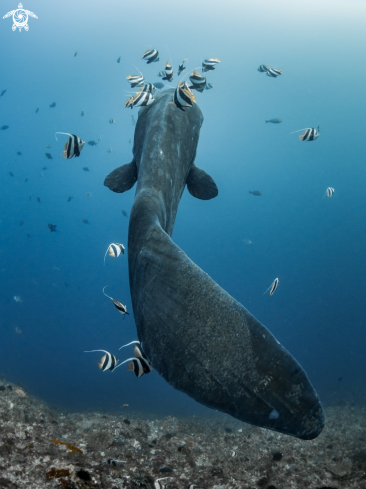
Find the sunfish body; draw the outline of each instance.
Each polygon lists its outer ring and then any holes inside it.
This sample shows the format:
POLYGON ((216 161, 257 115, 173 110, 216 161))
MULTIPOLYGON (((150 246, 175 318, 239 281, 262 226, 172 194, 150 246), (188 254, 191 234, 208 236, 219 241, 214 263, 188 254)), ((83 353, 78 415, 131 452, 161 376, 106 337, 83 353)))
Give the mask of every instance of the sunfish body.
POLYGON ((174 90, 166 90, 155 95, 155 101, 151 106, 141 108, 135 131, 132 162, 113 171, 105 180, 105 185, 115 192, 125 192, 137 182, 136 194, 130 217, 128 243, 129 276, 132 302, 139 340, 152 366, 175 388, 186 393, 202 404, 230 415, 248 423, 305 439, 312 439, 319 435, 324 425, 324 413, 316 392, 299 364, 260 322, 195 264, 187 256, 171 239, 178 206, 186 184, 192 196, 206 200, 217 196, 217 187, 211 177, 195 166, 196 150, 203 118, 201 111, 197 105, 180 110, 172 103, 174 90))

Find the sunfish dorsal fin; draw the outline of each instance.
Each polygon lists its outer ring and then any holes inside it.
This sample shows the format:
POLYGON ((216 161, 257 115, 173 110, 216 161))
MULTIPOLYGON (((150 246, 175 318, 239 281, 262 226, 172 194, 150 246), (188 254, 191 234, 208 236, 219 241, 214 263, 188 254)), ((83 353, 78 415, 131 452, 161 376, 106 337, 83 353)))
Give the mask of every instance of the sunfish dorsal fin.
POLYGON ((186 181, 188 190, 192 196, 202 200, 209 200, 216 197, 218 194, 218 189, 214 181, 211 176, 204 171, 193 164, 188 174, 186 181))
POLYGON ((137 180, 137 167, 134 159, 131 163, 127 164, 120 167, 111 172, 105 179, 104 184, 106 186, 111 190, 117 193, 122 193, 132 188, 137 180))

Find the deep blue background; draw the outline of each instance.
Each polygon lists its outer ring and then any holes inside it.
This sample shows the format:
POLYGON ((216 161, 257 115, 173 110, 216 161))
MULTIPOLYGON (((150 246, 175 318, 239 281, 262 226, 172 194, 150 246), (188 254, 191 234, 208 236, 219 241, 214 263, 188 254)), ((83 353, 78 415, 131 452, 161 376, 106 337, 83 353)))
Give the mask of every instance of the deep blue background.
MULTIPOLYGON (((109 242, 127 243, 128 221, 120 210, 130 212, 135 190, 118 196, 103 186, 104 177, 113 169, 131 160, 133 131, 131 113, 137 119, 138 110, 125 110, 123 104, 130 89, 125 76, 136 73, 135 64, 152 83, 168 59, 176 67, 187 56, 189 69, 199 66, 204 57, 220 57, 221 63, 208 77, 215 89, 196 95, 204 116, 196 163, 216 180, 220 195, 214 200, 202 203, 184 191, 172 239, 199 265, 262 322, 301 363, 325 403, 364 398, 365 346, 365 241, 365 74, 366 8, 363 2, 344 1, 299 2, 243 1, 176 3, 144 0, 139 2, 53 2, 31 1, 23 5, 39 17, 29 19, 29 31, 11 31, 12 19, 0 20, 0 90, 8 89, 0 101, 0 126, 9 125, 9 130, 0 131, 0 334, 0 373, 57 406, 73 409, 87 408, 113 410, 128 402, 133 410, 156 414, 204 413, 208 411, 167 385, 156 372, 138 379, 122 367, 114 373, 98 371, 99 354, 85 354, 82 350, 105 349, 117 354, 119 346, 137 338, 132 314, 124 322, 102 290, 131 308, 126 255, 102 262, 109 242), (55 140, 55 131, 73 132, 86 141, 103 137, 96 147, 85 146, 79 159, 65 160, 60 156, 67 136, 55 140), (302 143, 292 131, 321 123, 321 135, 316 142, 302 143), (147 66, 140 57, 151 44, 160 51, 160 62, 147 66), (256 70, 263 63, 282 69, 284 74, 275 80, 256 70), (277 276, 281 283, 274 296, 261 295, 277 276), (328 185, 336 188, 333 198, 323 198, 328 185), (284 121, 279 125, 265 124, 265 120, 278 117, 284 121), (58 224, 59 233, 50 233, 47 223, 58 224), (258 189, 263 193, 259 198, 248 193, 258 189), (23 303, 14 302, 13 295, 21 296, 23 303), (53 161, 46 160, 45 152, 53 154, 53 161)), ((16 8, 17 1, 2 1, 0 16, 16 8)), ((116 356, 121 359, 131 355, 132 350, 125 349, 116 356)))

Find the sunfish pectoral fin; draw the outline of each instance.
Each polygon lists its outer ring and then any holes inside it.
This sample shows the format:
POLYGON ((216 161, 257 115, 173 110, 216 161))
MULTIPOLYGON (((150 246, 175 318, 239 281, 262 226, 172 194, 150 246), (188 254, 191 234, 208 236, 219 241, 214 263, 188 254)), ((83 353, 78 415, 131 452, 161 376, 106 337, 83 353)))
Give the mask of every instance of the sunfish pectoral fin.
POLYGON ((117 193, 122 193, 132 188, 137 180, 137 167, 134 159, 131 163, 127 164, 120 167, 111 172, 105 179, 104 184, 106 186, 111 190, 117 193))
POLYGON ((186 181, 188 190, 192 196, 202 200, 209 200, 216 197, 218 194, 218 189, 214 181, 211 176, 201 169, 193 165, 190 170, 187 177, 186 181))

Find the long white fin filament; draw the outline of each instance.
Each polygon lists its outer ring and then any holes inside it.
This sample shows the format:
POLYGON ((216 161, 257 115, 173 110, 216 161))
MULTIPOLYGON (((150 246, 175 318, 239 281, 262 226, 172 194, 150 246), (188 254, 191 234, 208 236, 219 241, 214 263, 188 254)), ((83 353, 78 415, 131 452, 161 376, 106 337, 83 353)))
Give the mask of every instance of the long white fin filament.
POLYGON ((109 298, 113 301, 113 298, 106 294, 104 291, 105 288, 109 286, 108 285, 104 287, 103 290, 102 289, 104 295, 109 298))
POLYGON ((305 128, 300 130, 299 130, 289 133, 291 134, 296 133, 302 131, 304 131, 311 128, 305 128))
POLYGON ((119 367, 125 363, 126 363, 133 360, 137 360, 137 358, 135 357, 131 357, 133 358, 130 358, 124 361, 118 365, 116 366, 114 370, 119 367))
POLYGON ((127 344, 120 347, 119 350, 123 348, 132 344, 140 344, 140 342, 136 340, 134 341, 133 341, 127 344))
POLYGON ((57 136, 56 138, 56 134, 62 134, 67 135, 71 137, 73 137, 73 135, 69 133, 60 132, 56 132, 55 135, 56 141, 58 141, 57 136))

